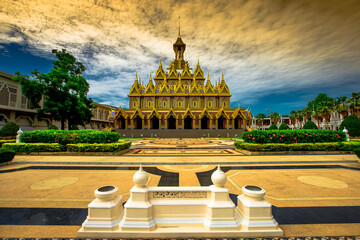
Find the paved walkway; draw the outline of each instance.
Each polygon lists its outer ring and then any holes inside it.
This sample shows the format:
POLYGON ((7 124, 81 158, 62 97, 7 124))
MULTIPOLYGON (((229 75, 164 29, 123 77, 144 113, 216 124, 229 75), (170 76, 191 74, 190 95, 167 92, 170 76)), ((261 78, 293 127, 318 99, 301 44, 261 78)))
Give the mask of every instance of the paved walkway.
POLYGON ((335 155, 306 155, 252 156, 212 154, 206 155, 171 154, 167 155, 135 155, 130 153, 120 156, 16 156, 12 164, 0 167, 0 237, 74 238, 81 223, 86 217, 87 206, 94 198, 93 193, 96 188, 106 185, 114 185, 119 188, 119 192, 127 200, 129 196, 129 191, 133 185, 132 177, 141 162, 150 177, 149 186, 205 186, 211 184, 210 175, 219 162, 228 177, 227 185, 233 197, 241 193, 241 187, 248 184, 262 186, 267 192, 267 198, 274 206, 274 213, 286 236, 356 236, 360 234, 360 167, 357 157, 353 154, 335 155))

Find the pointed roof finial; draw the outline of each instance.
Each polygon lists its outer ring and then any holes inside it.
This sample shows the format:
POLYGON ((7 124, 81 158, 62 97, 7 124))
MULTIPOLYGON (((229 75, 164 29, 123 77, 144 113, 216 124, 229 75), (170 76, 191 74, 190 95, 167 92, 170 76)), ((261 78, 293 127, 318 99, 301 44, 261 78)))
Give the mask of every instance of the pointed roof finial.
POLYGON ((224 81, 223 68, 221 69, 222 73, 222 77, 221 82, 225 82, 224 81))
POLYGON ((180 31, 180 15, 179 17, 179 27, 178 38, 181 38, 180 31))

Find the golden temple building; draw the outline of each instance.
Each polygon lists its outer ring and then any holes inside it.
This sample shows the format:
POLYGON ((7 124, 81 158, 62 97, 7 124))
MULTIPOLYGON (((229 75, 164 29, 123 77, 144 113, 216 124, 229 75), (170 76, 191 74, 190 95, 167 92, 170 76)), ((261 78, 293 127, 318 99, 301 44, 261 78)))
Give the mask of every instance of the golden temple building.
POLYGON ((206 79, 198 61, 194 71, 190 66, 188 62, 184 59, 184 54, 186 46, 181 37, 179 27, 179 34, 177 39, 173 46, 175 57, 171 64, 165 71, 161 59, 154 78, 150 75, 148 83, 144 86, 139 80, 137 74, 128 94, 129 100, 129 109, 120 108, 111 114, 110 121, 116 130, 129 136, 130 132, 133 136, 141 134, 141 136, 152 135, 156 135, 162 137, 181 137, 222 136, 226 135, 231 136, 237 135, 251 126, 251 115, 250 111, 240 108, 232 109, 230 106, 230 100, 231 96, 228 85, 226 84, 223 73, 220 80, 214 84, 210 81, 209 72, 206 79), (181 132, 186 132, 187 129, 197 130, 186 134, 178 134, 181 132), (175 129, 184 131, 177 131, 176 135, 172 135, 175 129))

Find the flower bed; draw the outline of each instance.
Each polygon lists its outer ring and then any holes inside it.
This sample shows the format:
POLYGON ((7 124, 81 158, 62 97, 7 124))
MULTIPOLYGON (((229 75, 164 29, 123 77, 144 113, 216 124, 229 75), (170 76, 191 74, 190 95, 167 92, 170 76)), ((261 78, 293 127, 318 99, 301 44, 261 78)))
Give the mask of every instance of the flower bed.
POLYGON ((104 131, 88 130, 66 130, 68 131, 60 130, 37 130, 29 132, 25 132, 21 134, 20 139, 22 143, 58 143, 62 145, 81 143, 113 143, 118 141, 120 137, 119 133, 113 132, 104 131))
POLYGON ((251 143, 265 144, 268 143, 281 143, 285 144, 302 143, 310 143, 333 142, 339 142, 346 141, 346 135, 342 131, 324 130, 271 130, 273 131, 267 130, 254 130, 256 131, 251 131, 243 133, 244 142, 251 143))
POLYGON ((324 143, 308 143, 286 144, 260 144, 240 142, 235 142, 235 147, 238 149, 243 149, 248 151, 261 152, 270 152, 293 151, 355 151, 353 150, 360 147, 360 142, 340 142, 336 143, 332 142, 324 143))
POLYGON ((68 151, 73 152, 117 152, 130 148, 131 144, 131 142, 129 141, 124 141, 124 142, 105 144, 68 144, 67 147, 68 151))

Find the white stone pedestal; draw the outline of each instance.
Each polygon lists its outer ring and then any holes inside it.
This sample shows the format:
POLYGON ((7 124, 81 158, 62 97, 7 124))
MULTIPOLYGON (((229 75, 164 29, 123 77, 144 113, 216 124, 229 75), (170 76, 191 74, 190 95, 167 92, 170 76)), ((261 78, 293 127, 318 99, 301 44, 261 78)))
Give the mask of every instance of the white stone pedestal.
POLYGON ((241 223, 242 229, 250 232, 253 231, 272 231, 277 232, 282 234, 283 232, 278 226, 278 224, 272 216, 271 205, 268 201, 264 199, 265 194, 265 190, 259 187, 255 186, 247 185, 242 188, 243 195, 238 196, 238 204, 237 209, 241 223))
POLYGON ((115 186, 105 186, 95 190, 95 195, 96 199, 91 202, 88 206, 88 217, 82 225, 81 231, 112 231, 117 230, 123 208, 121 203, 122 199, 122 196, 116 194, 118 190, 115 186))

